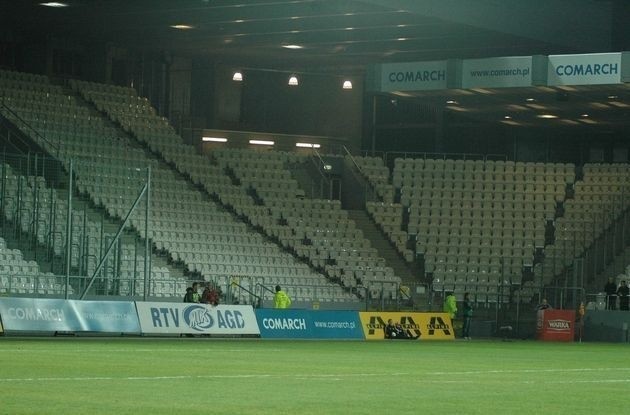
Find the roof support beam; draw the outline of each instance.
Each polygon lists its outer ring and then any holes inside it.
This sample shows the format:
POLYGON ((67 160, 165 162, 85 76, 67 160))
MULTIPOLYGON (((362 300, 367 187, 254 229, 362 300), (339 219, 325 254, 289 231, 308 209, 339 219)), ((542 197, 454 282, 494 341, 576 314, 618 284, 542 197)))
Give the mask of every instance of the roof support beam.
POLYGON ((611 2, 588 0, 555 0, 533 1, 509 0, 361 0, 367 3, 375 4, 387 8, 402 10, 427 17, 432 17, 456 23, 464 24, 557 45, 568 49, 557 51, 561 53, 569 51, 582 52, 601 52, 612 51, 612 38, 613 8, 611 2))

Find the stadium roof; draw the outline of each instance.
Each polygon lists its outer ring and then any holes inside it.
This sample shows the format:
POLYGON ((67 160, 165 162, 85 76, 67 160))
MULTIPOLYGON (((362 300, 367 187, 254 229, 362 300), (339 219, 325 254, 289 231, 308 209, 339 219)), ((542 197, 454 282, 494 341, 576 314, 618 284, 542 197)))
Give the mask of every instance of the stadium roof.
POLYGON ((288 0, 70 0, 59 2, 69 7, 43 7, 43 1, 20 0, 3 2, 3 27, 28 36, 35 33, 70 37, 158 50, 170 50, 191 55, 207 54, 225 59, 283 65, 292 64, 359 65, 378 62, 562 53, 581 53, 611 50, 611 19, 613 10, 612 1, 571 0, 503 0, 499 2, 490 0, 288 0))
MULTIPOLYGON (((45 36, 114 44, 144 50, 169 51, 186 56, 206 56, 227 64, 289 70, 302 68, 331 73, 355 74, 364 72, 366 65, 374 63, 502 56, 606 52, 630 49, 625 43, 630 37, 623 16, 630 16, 630 7, 622 1, 566 0, 367 0, 64 0, 67 7, 43 7, 41 1, 21 0, 2 3, 0 34, 35 41, 45 36)), ((552 122, 559 126, 627 125, 630 90, 623 84, 617 86, 505 89, 501 90, 420 92, 402 95, 436 105, 445 105, 446 101, 457 101, 448 108, 470 118, 501 122, 509 125, 548 125, 552 122), (558 116, 552 120, 539 117, 545 114, 558 116)))

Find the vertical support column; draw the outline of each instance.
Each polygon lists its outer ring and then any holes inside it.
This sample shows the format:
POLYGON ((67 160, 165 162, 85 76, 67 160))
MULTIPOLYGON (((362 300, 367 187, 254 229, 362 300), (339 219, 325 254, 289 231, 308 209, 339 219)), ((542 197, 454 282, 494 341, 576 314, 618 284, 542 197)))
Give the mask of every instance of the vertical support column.
POLYGON ((72 236, 71 234, 72 228, 72 199, 73 177, 73 161, 71 158, 69 168, 68 191, 67 205, 68 204, 66 231, 66 274, 64 292, 64 298, 68 300, 68 290, 70 282, 71 253, 72 236))
POLYGON ((371 148, 372 156, 376 155, 375 154, 376 140, 377 129, 376 127, 377 121, 376 123, 377 107, 377 98, 375 94, 372 98, 372 137, 371 148))
POLYGON ((150 200, 151 178, 151 168, 149 165, 147 168, 147 183, 145 201, 146 199, 145 216, 145 250, 144 273, 144 280, 143 301, 147 301, 148 291, 149 293, 150 275, 150 257, 151 253, 149 236, 150 200))

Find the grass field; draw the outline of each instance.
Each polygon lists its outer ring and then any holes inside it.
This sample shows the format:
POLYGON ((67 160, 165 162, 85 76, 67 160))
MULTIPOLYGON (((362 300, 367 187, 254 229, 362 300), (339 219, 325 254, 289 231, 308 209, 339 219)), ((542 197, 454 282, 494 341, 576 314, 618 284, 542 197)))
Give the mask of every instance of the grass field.
POLYGON ((447 342, 338 342, 184 339, 104 339, 100 338, 30 339, 2 338, 0 342, 0 414, 370 414, 374 413, 437 414, 455 413, 466 414, 624 414, 629 412, 628 393, 630 389, 630 351, 627 345, 597 344, 554 344, 534 342, 465 341, 447 342))

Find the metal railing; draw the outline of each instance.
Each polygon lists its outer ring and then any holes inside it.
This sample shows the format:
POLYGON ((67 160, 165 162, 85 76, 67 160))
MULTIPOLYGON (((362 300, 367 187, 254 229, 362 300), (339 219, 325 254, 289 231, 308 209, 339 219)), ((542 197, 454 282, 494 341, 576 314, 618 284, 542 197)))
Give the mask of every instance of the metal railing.
MULTIPOLYGON (((0 102, 0 118, 4 124, 8 122, 7 115, 10 119, 10 122, 18 128, 23 133, 33 138, 41 144, 49 146, 49 151, 52 151, 54 156, 59 156, 59 152, 60 142, 54 143, 50 140, 42 133, 35 128, 28 122, 19 115, 8 105, 4 96, 2 96, 0 102)), ((11 136, 19 139, 23 145, 27 147, 29 146, 19 133, 13 132, 13 134, 9 133, 9 140, 11 136)), ((19 111, 22 113, 33 113, 29 111, 19 111)))
MULTIPOLYGON (((142 271, 135 265, 141 256, 137 245, 142 242, 146 253, 148 240, 146 232, 150 227, 142 225, 145 235, 139 236, 138 219, 135 223, 135 227, 122 225, 105 211, 106 206, 98 205, 89 194, 80 194, 73 182, 74 167, 70 167, 70 174, 57 170, 42 170, 31 159, 32 155, 10 155, 5 153, 0 160, 2 176, 0 180, 0 231, 8 246, 20 250, 24 257, 21 267, 30 261, 37 262, 38 268, 37 273, 27 275, 32 282, 49 273, 56 277, 63 275, 69 280, 72 275, 91 275, 97 283, 90 294, 109 295, 114 294, 113 282, 123 274, 132 272, 136 275, 150 275, 146 268, 142 271), (123 257, 123 247, 133 252, 133 258, 123 257), (124 233, 125 242, 118 240, 114 228, 118 228, 118 238, 124 233), (133 271, 122 261, 133 262, 133 271), (110 282, 99 282, 106 275, 110 282), (104 255, 109 247, 109 257, 104 255)), ((86 289, 90 286, 74 285, 74 291, 86 289)), ((65 282, 64 287, 72 286, 72 283, 65 282)), ((5 272, 4 277, 13 275, 5 272)), ((151 255, 143 255, 150 260, 151 255)), ((144 222, 149 221, 145 214, 144 222)))

